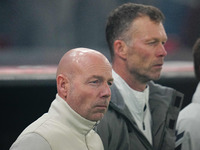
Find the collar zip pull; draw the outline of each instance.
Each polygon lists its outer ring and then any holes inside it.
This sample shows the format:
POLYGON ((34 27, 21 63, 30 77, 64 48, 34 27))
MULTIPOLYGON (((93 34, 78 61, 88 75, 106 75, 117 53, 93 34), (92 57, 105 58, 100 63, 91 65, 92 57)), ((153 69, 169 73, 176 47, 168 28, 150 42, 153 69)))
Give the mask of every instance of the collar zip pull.
POLYGON ((147 109, 146 103, 143 110, 144 113, 143 120, 142 126, 143 124, 143 130, 145 130, 145 127, 144 118, 146 114, 146 107, 147 109))

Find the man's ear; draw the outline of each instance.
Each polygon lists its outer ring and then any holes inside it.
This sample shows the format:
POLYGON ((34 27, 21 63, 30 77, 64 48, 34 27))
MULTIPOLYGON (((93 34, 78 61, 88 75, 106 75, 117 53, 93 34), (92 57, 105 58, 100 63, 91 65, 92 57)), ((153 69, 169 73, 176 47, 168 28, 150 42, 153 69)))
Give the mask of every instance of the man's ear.
POLYGON ((57 81, 56 79, 57 83, 57 90, 59 95, 64 98, 67 96, 68 88, 69 84, 69 80, 68 79, 65 75, 61 74, 57 76, 57 81))
POLYGON ((116 55, 121 58, 124 59, 128 58, 127 57, 127 47, 125 42, 121 40, 116 40, 114 43, 114 49, 115 55, 116 55))

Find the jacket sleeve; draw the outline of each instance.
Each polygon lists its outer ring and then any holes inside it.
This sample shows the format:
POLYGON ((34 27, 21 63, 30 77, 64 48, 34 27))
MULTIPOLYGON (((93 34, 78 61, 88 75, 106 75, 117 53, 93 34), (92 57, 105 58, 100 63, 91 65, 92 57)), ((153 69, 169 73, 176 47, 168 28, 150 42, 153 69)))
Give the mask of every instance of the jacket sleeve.
POLYGON ((192 145, 191 140, 195 140, 191 138, 194 138, 190 135, 190 131, 186 131, 190 128, 186 127, 184 130, 182 129, 177 130, 176 146, 175 150, 197 150, 198 148, 199 147, 193 148, 192 149, 192 145))
POLYGON ((178 118, 177 127, 176 125, 177 131, 176 146, 176 150, 199 150, 200 146, 200 136, 199 124, 199 114, 200 104, 196 103, 194 104, 192 103, 184 108, 180 113, 179 117, 178 118), (199 108, 198 106, 199 104, 199 108), (196 107, 193 107, 194 106, 196 107))
POLYGON ((181 93, 171 88, 156 84, 152 82, 149 83, 150 89, 150 94, 149 101, 151 110, 152 118, 152 132, 154 149, 157 150, 165 150, 174 149, 175 147, 175 141, 176 137, 175 132, 176 132, 176 128, 175 128, 180 109, 181 109, 184 95, 181 93))

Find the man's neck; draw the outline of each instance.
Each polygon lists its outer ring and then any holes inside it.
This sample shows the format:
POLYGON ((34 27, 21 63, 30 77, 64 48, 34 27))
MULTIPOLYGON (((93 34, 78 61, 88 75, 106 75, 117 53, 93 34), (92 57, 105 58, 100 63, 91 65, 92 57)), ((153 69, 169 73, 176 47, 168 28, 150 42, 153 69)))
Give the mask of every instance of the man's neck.
POLYGON ((126 82, 129 86, 130 87, 133 89, 137 91, 141 91, 140 92, 144 91, 147 85, 145 84, 147 83, 142 83, 138 80, 132 75, 131 74, 126 72, 122 70, 120 70, 113 68, 114 71, 126 82))

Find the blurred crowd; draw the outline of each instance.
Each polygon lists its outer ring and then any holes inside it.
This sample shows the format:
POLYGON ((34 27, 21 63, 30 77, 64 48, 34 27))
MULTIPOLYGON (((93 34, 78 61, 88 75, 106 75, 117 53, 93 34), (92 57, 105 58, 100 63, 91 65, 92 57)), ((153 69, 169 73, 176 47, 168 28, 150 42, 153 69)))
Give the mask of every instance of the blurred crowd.
MULTIPOLYGON (((7 47, 76 47, 81 46, 94 47, 106 47, 104 32, 105 23, 108 12, 117 6, 129 1, 125 0, 105 0, 99 1, 83 0, 60 0, 56 1, 42 0, 44 1, 37 0, 33 1, 19 0, 14 1, 10 0, 0 0, 0 46, 1 50, 7 47)), ((165 26, 169 39, 167 49, 170 51, 179 47, 180 46, 191 47, 194 43, 195 39, 199 36, 200 32, 198 26, 200 26, 200 2, 197 0, 186 1, 182 0, 170 0, 166 1, 162 0, 158 1, 148 0, 130 0, 130 2, 149 4, 156 6, 162 10, 166 17, 165 26)))

